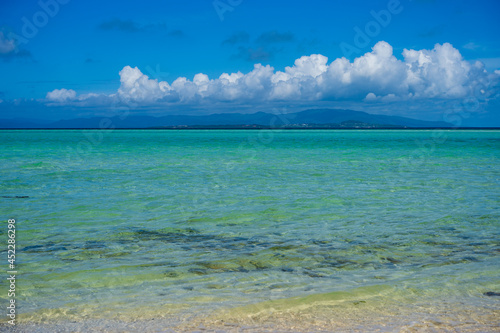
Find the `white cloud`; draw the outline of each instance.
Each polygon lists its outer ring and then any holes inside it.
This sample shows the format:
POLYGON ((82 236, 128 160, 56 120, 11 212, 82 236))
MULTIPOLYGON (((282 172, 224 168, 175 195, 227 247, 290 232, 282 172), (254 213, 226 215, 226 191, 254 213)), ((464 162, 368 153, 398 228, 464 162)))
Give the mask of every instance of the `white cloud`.
POLYGON ((473 42, 470 42, 468 43, 464 45, 463 44, 463 48, 471 50, 475 50, 479 48, 480 46, 473 42))
POLYGON ((409 68, 408 75, 409 90, 417 97, 445 97, 456 98, 465 97, 472 87, 474 79, 482 76, 483 72, 481 66, 473 66, 468 62, 463 60, 461 54, 449 42, 442 45, 437 44, 433 50, 423 50, 419 51, 411 50, 404 50, 403 54, 406 63, 409 68))
POLYGON ((47 93, 46 98, 48 100, 52 102, 65 102, 73 100, 76 98, 76 93, 74 90, 70 89, 69 90, 62 88, 64 89, 56 89, 52 91, 47 93))
POLYGON ((367 94, 364 100, 364 101, 368 102, 372 102, 377 100, 378 99, 376 95, 373 93, 371 92, 367 94))
POLYGON ((328 67, 327 64, 328 58, 322 55, 318 54, 314 54, 310 56, 304 56, 296 60, 293 67, 286 67, 285 71, 292 77, 305 77, 309 76, 315 78, 327 71, 328 67))
POLYGON ((153 102, 163 97, 171 89, 168 83, 164 81, 158 82, 158 80, 152 80, 146 75, 145 75, 136 67, 125 66, 119 73, 121 85, 118 90, 118 94, 125 99, 132 99, 139 102, 153 102))
POLYGON ((10 40, 5 37, 4 33, 0 31, 0 54, 7 54, 14 51, 16 49, 15 40, 13 39, 10 40))
MULTIPOLYGON (((345 58, 338 58, 328 64, 328 58, 319 54, 304 56, 296 60, 293 66, 286 67, 284 71, 275 71, 273 67, 256 64, 250 73, 224 73, 214 80, 202 73, 196 74, 192 80, 184 77, 179 77, 171 83, 151 79, 136 67, 125 66, 119 73, 121 85, 116 94, 107 96, 145 105, 156 103, 170 103, 237 102, 263 103, 282 100, 293 101, 350 100, 372 102, 389 102, 398 100, 439 98, 448 99, 464 98, 473 93, 479 86, 486 91, 493 90, 500 76, 498 72, 488 73, 481 62, 472 63, 464 60, 458 50, 448 43, 438 44, 431 50, 403 50, 403 60, 397 59, 393 54, 392 46, 382 41, 375 45, 371 51, 357 58, 352 62, 345 58)), ((66 102, 76 98, 76 94, 73 90, 57 89, 47 94, 47 100, 66 102)), ((105 100, 103 95, 90 94, 80 96, 78 100, 105 100)))
POLYGON ((486 69, 489 70, 494 71, 500 69, 500 57, 497 57, 493 58, 482 58, 476 59, 479 61, 484 64, 486 69))
POLYGON ((407 74, 407 66, 402 62, 394 57, 392 48, 387 42, 379 42, 374 46, 372 51, 356 59, 351 63, 345 58, 340 58, 333 61, 330 65, 327 72, 323 75, 324 81, 321 88, 325 97, 340 99, 366 96, 370 92, 376 95, 385 95, 389 94, 406 95, 408 89, 407 74))

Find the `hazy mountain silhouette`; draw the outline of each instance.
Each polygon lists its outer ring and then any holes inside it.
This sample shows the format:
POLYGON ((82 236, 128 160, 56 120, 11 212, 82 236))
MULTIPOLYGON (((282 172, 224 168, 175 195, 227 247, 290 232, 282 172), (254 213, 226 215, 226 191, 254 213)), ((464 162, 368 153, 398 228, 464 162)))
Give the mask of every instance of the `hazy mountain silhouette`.
MULTIPOLYGON (((116 117, 109 118, 113 128, 141 128, 204 127, 240 127, 247 128, 251 125, 264 128, 290 127, 295 128, 309 127, 334 128, 340 127, 345 128, 370 127, 452 127, 450 123, 419 120, 404 117, 370 114, 365 112, 339 109, 310 109, 301 112, 285 114, 276 114, 261 112, 251 114, 229 113, 204 115, 200 116, 176 115, 171 115, 159 117, 147 116, 129 116, 123 119, 116 117)), ((27 119, 0 119, 0 128, 103 128, 103 117, 95 117, 91 118, 79 118, 55 121, 50 123, 39 120, 27 119)))

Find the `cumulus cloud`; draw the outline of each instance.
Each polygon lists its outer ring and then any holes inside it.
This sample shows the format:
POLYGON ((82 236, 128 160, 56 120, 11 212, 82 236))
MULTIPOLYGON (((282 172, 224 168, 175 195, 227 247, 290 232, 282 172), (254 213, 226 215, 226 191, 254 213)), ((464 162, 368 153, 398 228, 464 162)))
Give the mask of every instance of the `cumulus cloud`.
POLYGON ((64 102, 74 100, 76 97, 76 93, 74 90, 70 89, 69 90, 62 88, 64 89, 56 89, 52 91, 47 93, 46 98, 48 101, 55 102, 64 102))
POLYGON ((171 89, 168 83, 164 81, 159 82, 155 79, 149 79, 149 77, 141 72, 137 67, 133 68, 129 66, 126 66, 119 72, 121 85, 117 93, 127 99, 132 99, 141 102, 152 102, 162 98, 171 89))
MULTIPOLYGON (((420 50, 404 49, 402 61, 394 56, 392 46, 383 41, 376 44, 371 51, 351 61, 345 58, 338 58, 329 63, 327 57, 319 54, 304 56, 296 60, 293 66, 287 67, 282 71, 275 71, 274 67, 256 64, 250 73, 223 73, 218 78, 210 79, 206 74, 198 73, 192 80, 181 76, 171 83, 150 78, 135 67, 126 66, 119 72, 121 85, 115 96, 122 100, 131 101, 144 105, 155 103, 173 103, 236 102, 263 103, 271 101, 301 101, 350 100, 372 102, 388 102, 413 99, 455 99, 469 96, 479 89, 486 92, 485 97, 495 94, 500 76, 498 72, 488 73, 481 62, 472 63, 463 59, 459 51, 450 44, 436 44, 432 50, 420 50)), ((47 100, 65 102, 76 98, 76 94, 73 90, 57 89, 47 94, 47 100)), ((78 100, 86 100, 85 96, 80 96, 78 100)))

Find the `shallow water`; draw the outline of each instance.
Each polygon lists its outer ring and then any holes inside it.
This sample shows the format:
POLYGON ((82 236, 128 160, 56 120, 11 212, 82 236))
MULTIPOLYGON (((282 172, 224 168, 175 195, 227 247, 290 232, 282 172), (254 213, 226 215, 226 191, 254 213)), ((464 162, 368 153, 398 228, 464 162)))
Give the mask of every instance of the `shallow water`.
MULTIPOLYGON (((371 130, 341 131, 298 130, 276 131, 201 130, 25 131, 0 131, 0 216, 17 220, 18 308, 21 322, 32 326, 61 321, 138 320, 173 316, 193 322, 228 316, 234 320, 264 317, 257 309, 266 309, 269 300, 302 298, 294 306, 271 311, 266 320, 277 324, 284 313, 303 318, 296 311, 332 317, 330 311, 350 311, 348 307, 322 303, 326 294, 363 289, 363 296, 334 298, 336 303, 349 299, 350 307, 362 305, 367 313, 392 308, 404 313, 410 324, 417 304, 423 309, 442 309, 431 300, 463 305, 456 318, 472 311, 485 321, 477 327, 484 329, 498 313, 499 298, 483 296, 483 292, 500 291, 500 131, 371 130)), ((0 301, 7 304, 7 285, 2 278, 0 301)), ((465 328, 459 318, 446 323, 452 329, 465 328)), ((0 230, 3 240, 7 236, 5 227, 0 230)), ((301 318, 305 328, 312 324, 301 318)))

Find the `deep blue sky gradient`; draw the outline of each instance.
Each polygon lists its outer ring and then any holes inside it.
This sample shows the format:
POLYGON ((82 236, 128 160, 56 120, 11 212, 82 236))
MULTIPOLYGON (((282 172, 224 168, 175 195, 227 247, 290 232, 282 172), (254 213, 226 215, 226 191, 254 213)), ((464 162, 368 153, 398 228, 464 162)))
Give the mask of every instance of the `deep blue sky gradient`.
MULTIPOLYGON (((318 53, 328 57, 330 61, 345 56, 351 60, 367 52, 379 41, 385 41, 394 47, 394 55, 400 60, 403 49, 432 49, 436 43, 451 43, 467 61, 481 60, 491 72, 500 69, 499 19, 500 1, 478 1, 401 0, 402 12, 392 16, 389 24, 356 53, 348 54, 342 52, 340 44, 345 43, 355 46, 355 26, 363 29, 373 18, 370 13, 386 9, 389 1, 354 1, 336 0, 282 1, 244 0, 230 11, 225 12, 221 21, 212 1, 172 1, 168 0, 120 1, 72 0, 60 6, 58 12, 26 43, 18 43, 17 50, 0 57, 0 100, 11 101, 41 100, 33 103, 33 108, 40 104, 40 113, 22 112, 13 106, 0 108, 0 118, 17 116, 60 117, 64 110, 42 107, 47 92, 60 88, 72 89, 81 94, 90 92, 111 94, 120 87, 119 72, 126 65, 137 67, 151 78, 171 82, 182 75, 191 80, 196 73, 204 73, 214 79, 225 72, 251 72, 255 63, 269 64, 277 70, 283 70, 301 56, 318 53)), ((36 13, 42 10, 38 1, 3 0, 0 4, 0 29, 6 37, 11 33, 23 36, 24 17, 31 21, 36 13)))

